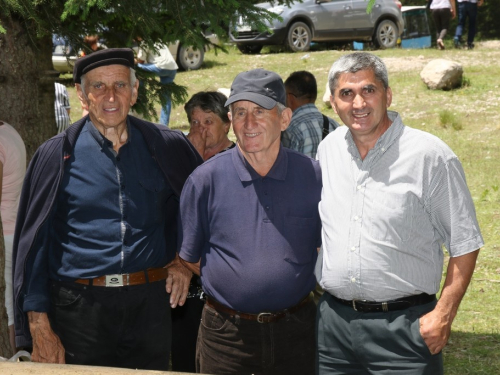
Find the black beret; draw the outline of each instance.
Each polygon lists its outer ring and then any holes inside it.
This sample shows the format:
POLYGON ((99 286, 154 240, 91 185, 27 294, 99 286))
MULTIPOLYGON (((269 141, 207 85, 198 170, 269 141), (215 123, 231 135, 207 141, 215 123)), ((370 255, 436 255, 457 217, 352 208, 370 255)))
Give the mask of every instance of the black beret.
POLYGON ((110 48, 106 49, 100 50, 85 56, 77 60, 74 66, 73 73, 73 77, 74 83, 81 83, 81 76, 94 69, 99 67, 116 64, 134 68, 134 54, 132 50, 127 48, 110 48))

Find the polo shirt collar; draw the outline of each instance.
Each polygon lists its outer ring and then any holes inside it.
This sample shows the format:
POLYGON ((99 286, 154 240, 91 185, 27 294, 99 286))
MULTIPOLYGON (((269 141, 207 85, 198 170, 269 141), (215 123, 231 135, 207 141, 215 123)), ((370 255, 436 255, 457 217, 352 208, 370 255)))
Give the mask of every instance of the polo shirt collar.
POLYGON ((280 144, 279 152, 276 160, 271 169, 266 176, 260 176, 245 158, 238 145, 228 152, 232 152, 233 164, 239 177, 242 182, 248 182, 263 178, 271 178, 277 180, 285 180, 286 176, 288 161, 288 156, 282 145, 280 144))

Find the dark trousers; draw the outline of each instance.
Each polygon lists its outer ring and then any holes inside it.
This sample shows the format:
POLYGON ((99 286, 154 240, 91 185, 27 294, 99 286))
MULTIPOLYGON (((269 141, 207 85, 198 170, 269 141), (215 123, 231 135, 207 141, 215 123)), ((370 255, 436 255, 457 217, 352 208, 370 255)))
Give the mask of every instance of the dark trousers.
POLYGON ((477 5, 477 3, 463 2, 457 2, 458 18, 458 23, 455 34, 455 39, 461 40, 462 35, 466 25, 465 26, 467 17, 469 18, 467 44, 472 46, 476 32, 477 5))
POLYGON ((196 346, 201 317, 204 305, 204 300, 201 300, 198 295, 187 299, 184 306, 179 306, 172 310, 172 348, 171 353, 172 371, 196 373, 196 346))
POLYGON ((314 332, 314 323, 316 308, 315 303, 311 300, 305 306, 295 313, 273 323, 260 323, 221 313, 206 305, 203 311, 198 339, 197 354, 197 372, 202 373, 223 375, 228 374, 282 375, 298 374, 305 375, 314 374, 314 355, 315 351, 314 332))
POLYGON ((451 13, 450 8, 443 8, 441 9, 436 9, 432 10, 432 16, 436 27, 437 39, 444 39, 446 35, 449 28, 450 21, 451 17, 451 13))
POLYGON ((116 287, 101 287, 87 286, 73 283, 51 282, 51 305, 49 317, 52 328, 59 337, 66 351, 66 364, 76 364, 154 370, 168 370, 171 341, 171 321, 169 297, 165 289, 165 280, 136 286, 116 287))
POLYGON ((316 325, 318 350, 316 364, 317 375, 347 374, 354 375, 443 375, 443 365, 442 352, 432 356, 420 333, 419 317, 434 309, 436 302, 413 307, 403 310, 390 312, 370 313, 357 312, 352 308, 336 302, 329 293, 325 292, 318 306, 317 321, 316 325))

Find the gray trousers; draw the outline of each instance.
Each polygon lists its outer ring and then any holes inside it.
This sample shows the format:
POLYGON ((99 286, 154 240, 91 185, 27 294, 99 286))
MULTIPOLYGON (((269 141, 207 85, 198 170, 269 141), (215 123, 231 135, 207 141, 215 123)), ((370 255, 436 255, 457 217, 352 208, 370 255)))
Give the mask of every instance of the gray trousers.
POLYGON ((317 348, 316 363, 316 375, 348 374, 421 375, 419 374, 439 375, 443 374, 443 364, 442 353, 432 355, 420 334, 419 325, 419 317, 434 309, 436 302, 422 305, 403 310, 391 312, 369 313, 356 312, 353 308, 341 304, 335 301, 329 293, 325 292, 318 305, 316 327, 317 348))

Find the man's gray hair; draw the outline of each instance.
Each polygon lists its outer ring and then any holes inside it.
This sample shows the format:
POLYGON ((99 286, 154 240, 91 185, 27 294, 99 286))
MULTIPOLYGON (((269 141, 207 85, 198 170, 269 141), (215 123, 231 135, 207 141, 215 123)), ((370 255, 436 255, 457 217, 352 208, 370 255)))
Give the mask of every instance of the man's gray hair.
POLYGON ((372 54, 365 52, 356 52, 351 54, 345 55, 334 62, 330 70, 328 77, 329 86, 331 94, 333 95, 337 86, 340 75, 346 73, 355 73, 362 70, 370 70, 374 72, 375 78, 381 82, 386 90, 389 87, 388 74, 386 67, 382 60, 378 57, 372 54))
POLYGON ((284 104, 277 102, 276 106, 277 110, 279 116, 281 116, 282 112, 287 108, 284 104))
MULTIPOLYGON (((137 79, 136 76, 135 71, 133 68, 129 68, 130 70, 130 78, 131 90, 132 90, 134 86, 137 79)), ((81 76, 81 83, 80 83, 82 91, 86 98, 87 98, 87 95, 85 89, 86 78, 86 74, 85 74, 81 76)))

